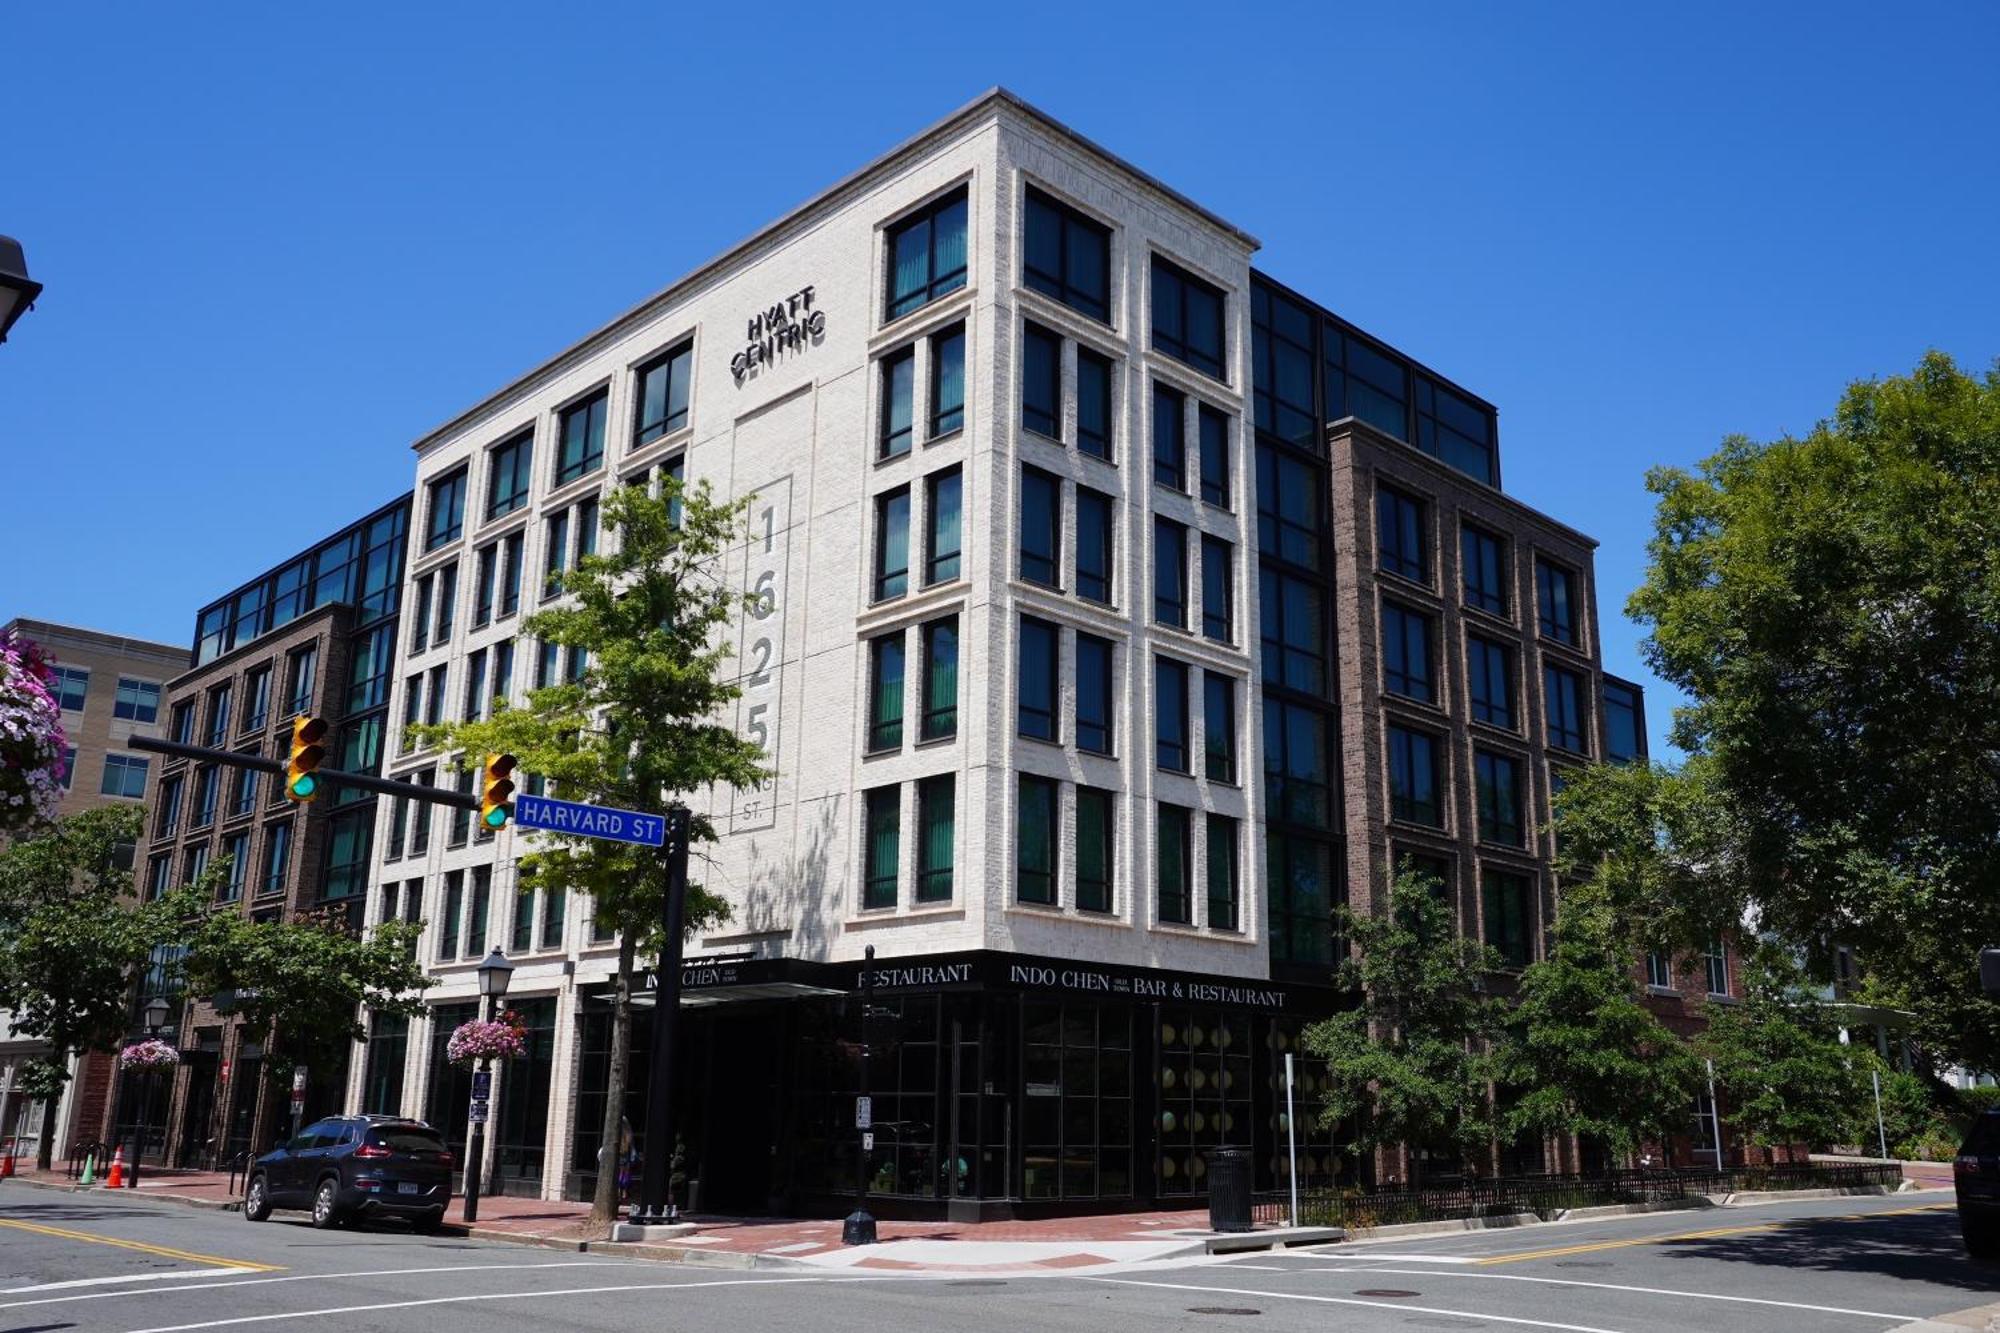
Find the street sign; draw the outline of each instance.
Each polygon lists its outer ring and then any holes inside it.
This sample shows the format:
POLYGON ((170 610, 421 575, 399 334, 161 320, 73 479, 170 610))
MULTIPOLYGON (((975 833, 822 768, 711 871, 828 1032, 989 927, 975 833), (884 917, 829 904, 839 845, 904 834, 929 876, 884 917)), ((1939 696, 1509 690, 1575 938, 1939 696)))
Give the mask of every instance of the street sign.
POLYGON ((471 1101, 470 1122, 474 1124, 484 1124, 488 1122, 489 1106, 488 1100, 482 1098, 471 1101))
POLYGON ((301 1095, 305 1090, 307 1082, 307 1069, 302 1066, 294 1070, 292 1082, 292 1090, 295 1096, 301 1095))
POLYGON ((864 1095, 856 1097, 855 1122, 857 1128, 864 1130, 872 1129, 872 1097, 864 1095))
POLYGON ((474 1100, 483 1102, 490 1098, 491 1072, 486 1070, 480 1070, 473 1073, 472 1078, 471 1096, 474 1100))
POLYGON ((871 1132, 864 1132, 862 1136, 862 1146, 864 1152, 873 1151, 875 1135, 871 1132))
POLYGON ((616 809, 523 794, 516 797, 514 803, 514 822, 521 827, 657 847, 664 844, 666 825, 664 816, 616 809))

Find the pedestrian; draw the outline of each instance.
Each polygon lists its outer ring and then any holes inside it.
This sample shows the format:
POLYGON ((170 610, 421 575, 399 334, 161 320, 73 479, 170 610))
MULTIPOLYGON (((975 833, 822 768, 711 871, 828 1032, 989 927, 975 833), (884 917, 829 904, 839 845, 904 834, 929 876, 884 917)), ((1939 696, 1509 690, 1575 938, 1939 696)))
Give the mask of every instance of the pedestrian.
POLYGON ((636 1154, 634 1150, 634 1137, 629 1119, 621 1115, 620 1119, 616 1153, 618 1190, 621 1202, 629 1199, 636 1154))

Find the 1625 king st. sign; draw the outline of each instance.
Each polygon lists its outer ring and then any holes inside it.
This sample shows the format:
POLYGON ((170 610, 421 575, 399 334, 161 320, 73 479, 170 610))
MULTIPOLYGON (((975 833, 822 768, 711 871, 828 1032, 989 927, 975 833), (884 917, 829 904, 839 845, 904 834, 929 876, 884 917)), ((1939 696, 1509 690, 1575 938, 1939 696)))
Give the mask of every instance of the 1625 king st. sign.
POLYGON ((746 322, 747 344, 731 358, 730 367, 735 382, 740 386, 761 367, 773 364, 784 356, 799 352, 823 339, 826 326, 825 310, 814 307, 815 288, 808 285, 751 316, 746 322))

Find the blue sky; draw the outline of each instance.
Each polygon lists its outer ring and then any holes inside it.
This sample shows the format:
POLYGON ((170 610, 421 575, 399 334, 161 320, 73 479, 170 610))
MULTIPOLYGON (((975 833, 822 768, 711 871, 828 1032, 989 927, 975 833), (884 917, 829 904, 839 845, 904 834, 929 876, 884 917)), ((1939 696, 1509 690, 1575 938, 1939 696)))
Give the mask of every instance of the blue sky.
MULTIPOLYGON (((905 23, 832 5, 77 6, 45 3, 9 9, 7 74, 0 81, 0 231, 21 237, 47 294, 0 351, 0 616, 17 613, 184 641, 198 604, 410 485, 409 440, 992 84, 1004 84, 1262 238, 1260 266, 1499 404, 1506 490, 1598 537, 1607 668, 1643 679, 1637 631, 1617 613, 1644 570, 1648 465, 1694 462, 1731 431, 1763 437, 1810 427, 1850 379, 1905 371, 1931 346, 1983 367, 2000 351, 1993 126, 2000 123, 2000 8, 1974 5, 1076 5, 940 6, 905 23)), ((1650 703, 1656 746, 1672 696, 1656 684, 1650 703)))

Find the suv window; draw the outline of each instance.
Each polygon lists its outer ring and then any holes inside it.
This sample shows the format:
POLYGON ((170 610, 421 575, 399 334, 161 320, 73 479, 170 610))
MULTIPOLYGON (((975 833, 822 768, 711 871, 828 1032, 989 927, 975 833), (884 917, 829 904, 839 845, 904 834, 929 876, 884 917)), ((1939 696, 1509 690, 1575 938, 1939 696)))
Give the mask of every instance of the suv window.
POLYGON ((1975 1120, 1961 1149, 1961 1155, 1987 1156, 2000 1155, 2000 1112, 1988 1111, 1975 1120))
POLYGON ((299 1133, 287 1147, 294 1152, 331 1146, 340 1142, 344 1123, 339 1120, 326 1120, 310 1125, 299 1133))
POLYGON ((398 1152, 442 1152, 446 1149, 442 1137, 434 1130, 416 1125, 393 1125, 377 1127, 370 1132, 369 1139, 371 1143, 398 1152))

